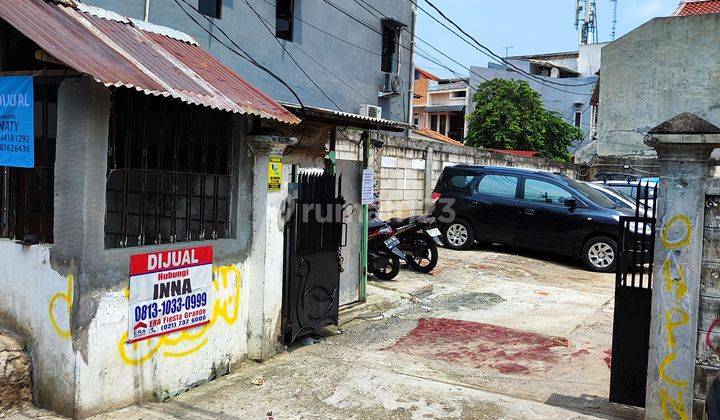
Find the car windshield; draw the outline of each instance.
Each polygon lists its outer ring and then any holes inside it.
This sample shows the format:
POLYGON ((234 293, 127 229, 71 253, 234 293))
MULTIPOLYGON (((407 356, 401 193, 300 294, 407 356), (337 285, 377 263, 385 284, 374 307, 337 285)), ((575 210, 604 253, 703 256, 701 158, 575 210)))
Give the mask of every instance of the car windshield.
POLYGON ((614 209, 619 207, 611 200, 607 197, 601 192, 592 187, 580 182, 573 180, 568 180, 568 184, 573 188, 579 191, 586 197, 594 203, 599 206, 609 209, 614 209))
POLYGON ((632 209, 634 206, 630 204, 632 201, 632 199, 626 200, 625 195, 619 192, 614 192, 610 190, 595 188, 600 192, 615 203, 618 206, 622 208, 632 209))

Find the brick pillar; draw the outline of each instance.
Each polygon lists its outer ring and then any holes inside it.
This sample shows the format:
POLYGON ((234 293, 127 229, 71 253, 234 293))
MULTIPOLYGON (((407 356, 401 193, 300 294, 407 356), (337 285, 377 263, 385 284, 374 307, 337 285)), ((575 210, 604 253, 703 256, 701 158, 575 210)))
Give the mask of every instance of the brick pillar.
POLYGON ((720 146, 720 129, 696 116, 689 114, 681 114, 651 130, 645 142, 656 149, 660 163, 660 180, 659 197, 656 209, 657 217, 654 272, 646 398, 646 419, 674 418, 684 419, 692 417, 693 389, 698 325, 698 311, 702 257, 702 243, 705 196, 705 185, 708 169, 708 160, 713 149, 720 146))

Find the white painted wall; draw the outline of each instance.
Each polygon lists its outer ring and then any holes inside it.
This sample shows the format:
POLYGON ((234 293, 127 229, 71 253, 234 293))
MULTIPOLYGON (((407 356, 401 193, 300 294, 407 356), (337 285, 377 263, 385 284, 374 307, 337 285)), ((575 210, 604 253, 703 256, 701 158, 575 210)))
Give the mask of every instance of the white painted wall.
POLYGON ((88 332, 88 358, 84 361, 78 354, 77 367, 77 386, 82 391, 77 393, 77 412, 84 416, 111 409, 126 406, 138 401, 171 397, 198 384, 228 372, 232 365, 243 359, 247 354, 247 322, 249 310, 252 306, 249 295, 243 293, 245 285, 245 273, 241 264, 221 267, 215 266, 212 295, 213 311, 210 325, 151 339, 133 344, 124 344, 127 338, 128 310, 127 289, 106 292, 99 296, 99 308, 88 332))
POLYGON ((8 240, 0 240, 0 323, 22 335, 27 339, 27 349, 33 360, 33 379, 36 401, 59 412, 63 412, 74 393, 74 359, 70 337, 70 307, 73 297, 73 278, 64 276, 50 268, 50 247, 42 245, 25 247, 8 240))

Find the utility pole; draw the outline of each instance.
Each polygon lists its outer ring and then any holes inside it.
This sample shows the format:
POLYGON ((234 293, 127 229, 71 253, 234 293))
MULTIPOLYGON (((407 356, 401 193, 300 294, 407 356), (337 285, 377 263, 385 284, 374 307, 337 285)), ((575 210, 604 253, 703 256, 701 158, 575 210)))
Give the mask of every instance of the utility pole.
POLYGON ((508 58, 509 54, 509 50, 515 48, 512 46, 506 46, 505 48, 504 46, 505 52, 505 58, 508 58))

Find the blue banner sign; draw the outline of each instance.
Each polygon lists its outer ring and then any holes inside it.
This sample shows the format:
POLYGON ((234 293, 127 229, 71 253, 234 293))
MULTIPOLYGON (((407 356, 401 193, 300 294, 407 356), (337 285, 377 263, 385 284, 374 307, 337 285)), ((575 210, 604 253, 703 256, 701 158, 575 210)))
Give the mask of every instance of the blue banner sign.
POLYGON ((21 167, 30 168, 35 166, 34 151, 34 101, 33 78, 29 76, 9 77, 0 77, 0 166, 21 167))

